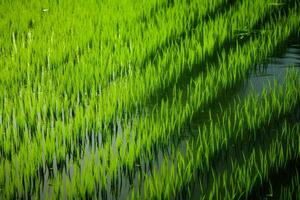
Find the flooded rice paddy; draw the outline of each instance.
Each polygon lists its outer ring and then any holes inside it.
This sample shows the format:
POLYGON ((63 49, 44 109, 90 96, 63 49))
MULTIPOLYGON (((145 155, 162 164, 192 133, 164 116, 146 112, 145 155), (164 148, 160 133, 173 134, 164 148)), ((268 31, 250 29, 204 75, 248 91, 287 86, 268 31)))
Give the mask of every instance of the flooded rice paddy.
POLYGON ((30 1, 4 0, 0 6, 0 199, 200 199, 261 199, 265 198, 298 199, 300 192, 298 172, 300 153, 300 39, 299 2, 295 0, 274 2, 270 0, 205 0, 201 1, 161 0, 140 1, 122 0, 99 1, 95 0, 30 1))

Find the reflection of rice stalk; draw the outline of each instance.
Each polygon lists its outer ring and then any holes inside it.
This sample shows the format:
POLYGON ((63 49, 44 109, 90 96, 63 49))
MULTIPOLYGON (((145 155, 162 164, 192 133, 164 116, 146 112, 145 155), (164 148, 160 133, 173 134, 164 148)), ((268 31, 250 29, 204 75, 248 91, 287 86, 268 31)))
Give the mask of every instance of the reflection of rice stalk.
POLYGON ((250 29, 247 27, 242 28, 244 29, 234 30, 234 34, 237 38, 241 40, 246 39, 250 37, 257 36, 265 34, 270 31, 271 31, 273 30, 259 29, 250 29))
POLYGON ((278 2, 274 2, 272 3, 268 3, 269 6, 283 6, 288 5, 286 3, 278 2))

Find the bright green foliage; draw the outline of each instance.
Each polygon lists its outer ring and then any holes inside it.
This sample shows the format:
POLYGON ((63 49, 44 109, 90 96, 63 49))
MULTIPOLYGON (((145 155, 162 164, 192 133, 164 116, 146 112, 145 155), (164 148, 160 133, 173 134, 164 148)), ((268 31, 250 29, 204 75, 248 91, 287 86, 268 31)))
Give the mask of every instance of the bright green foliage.
MULTIPOLYGON (((198 192, 201 198, 215 199, 247 197, 255 192, 254 188, 265 185, 273 171, 284 167, 287 162, 299 159, 299 125, 287 122, 286 116, 298 109, 300 104, 300 74, 295 70, 288 72, 283 86, 274 82, 274 87, 259 94, 248 94, 245 99, 232 102, 218 114, 214 114, 212 107, 220 102, 224 93, 239 85, 242 80, 247 80, 249 72, 253 66, 265 60, 292 35, 299 33, 299 1, 247 0, 139 0, 80 0, 32 1, 2 0, 0 4, 0 199, 32 198, 37 199, 72 199, 76 198, 111 199, 121 198, 144 199, 170 199, 186 193, 185 199, 191 197, 191 186, 196 179, 200 182, 198 192), (267 148, 251 143, 249 152, 240 159, 236 155, 228 153, 231 146, 249 138, 256 142, 261 130, 277 121, 283 121, 267 148), (209 110, 209 120, 195 125, 199 131, 185 131, 202 110, 209 110), (221 172, 214 168, 214 157, 223 150, 230 161, 221 172), (203 184, 199 174, 212 177, 213 183, 203 184), (184 145, 183 151, 176 141, 184 145), (170 152, 165 152, 166 146, 170 152)), ((290 186, 282 187, 279 195, 284 198, 299 192, 297 175, 291 182, 290 186)))

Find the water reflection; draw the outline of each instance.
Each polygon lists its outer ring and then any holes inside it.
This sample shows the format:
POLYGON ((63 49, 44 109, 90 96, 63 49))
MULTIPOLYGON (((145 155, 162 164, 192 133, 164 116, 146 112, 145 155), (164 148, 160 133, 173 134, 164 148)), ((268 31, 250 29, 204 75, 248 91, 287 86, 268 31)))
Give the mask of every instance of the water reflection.
POLYGON ((292 37, 287 43, 287 47, 280 48, 275 52, 275 56, 270 57, 262 63, 257 65, 254 69, 250 71, 249 78, 245 83, 244 88, 240 97, 245 98, 249 93, 254 91, 260 94, 264 88, 269 85, 274 86, 274 80, 276 80, 279 84, 283 84, 286 76, 287 71, 293 66, 296 70, 300 70, 300 41, 298 37, 292 37))

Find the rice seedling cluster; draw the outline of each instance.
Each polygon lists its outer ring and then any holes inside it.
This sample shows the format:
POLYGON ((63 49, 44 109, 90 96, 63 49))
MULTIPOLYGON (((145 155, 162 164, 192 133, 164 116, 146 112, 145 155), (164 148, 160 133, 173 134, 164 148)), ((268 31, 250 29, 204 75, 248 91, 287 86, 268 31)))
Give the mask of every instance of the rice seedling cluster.
POLYGON ((33 1, 2 0, 0 6, 0 199, 236 199, 246 199, 271 197, 286 199, 299 198, 299 184, 298 171, 300 151, 300 74, 297 63, 289 63, 283 84, 275 80, 263 84, 263 92, 252 91, 243 96, 236 89, 248 81, 252 69, 269 58, 292 37, 300 38, 300 6, 297 0, 240 0, 155 0, 145 1, 123 0, 85 0, 33 1), (286 173, 287 184, 282 184, 278 178, 286 173))

